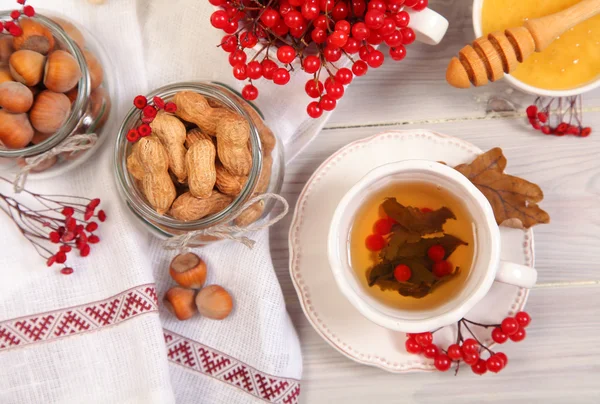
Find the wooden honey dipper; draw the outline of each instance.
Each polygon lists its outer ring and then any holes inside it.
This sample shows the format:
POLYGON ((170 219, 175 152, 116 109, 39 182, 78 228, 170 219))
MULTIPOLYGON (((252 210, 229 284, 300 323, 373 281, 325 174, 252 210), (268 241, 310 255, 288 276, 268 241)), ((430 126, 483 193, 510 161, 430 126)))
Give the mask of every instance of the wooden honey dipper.
POLYGON ((526 59, 535 51, 540 52, 550 45, 556 38, 572 27, 600 13, 600 0, 584 0, 560 12, 543 17, 526 21, 523 27, 510 28, 503 32, 495 32, 475 40, 472 45, 468 45, 461 49, 458 57, 453 57, 448 66, 446 74, 446 79, 448 83, 457 88, 469 88, 471 83, 475 86, 482 86, 500 79, 507 73, 514 71, 518 63, 522 63, 526 59))

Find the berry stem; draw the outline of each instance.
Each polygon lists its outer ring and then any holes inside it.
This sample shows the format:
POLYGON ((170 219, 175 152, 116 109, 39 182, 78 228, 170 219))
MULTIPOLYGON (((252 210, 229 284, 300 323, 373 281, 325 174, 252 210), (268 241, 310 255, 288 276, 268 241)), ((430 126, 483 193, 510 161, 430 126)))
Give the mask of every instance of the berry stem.
MULTIPOLYGON (((464 325, 471 335, 475 340, 478 344, 490 353, 490 355, 493 355, 495 353, 488 348, 488 347, 481 343, 469 327, 466 322, 464 322, 464 325)), ((461 322, 465 321, 465 320, 466 319, 462 319, 461 322)))

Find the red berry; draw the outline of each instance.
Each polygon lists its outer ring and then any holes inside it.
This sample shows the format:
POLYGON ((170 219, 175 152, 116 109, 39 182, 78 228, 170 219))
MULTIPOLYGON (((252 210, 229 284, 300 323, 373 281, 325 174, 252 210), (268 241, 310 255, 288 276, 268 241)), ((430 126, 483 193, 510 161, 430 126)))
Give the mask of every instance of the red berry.
POLYGON ((487 368, 486 361, 482 359, 479 359, 475 364, 471 366, 473 373, 480 375, 482 375, 486 373, 487 372, 487 368))
POLYGON ((327 43, 331 46, 340 48, 344 46, 346 43, 348 39, 348 33, 340 31, 334 31, 327 39, 327 43))
POLYGON ((333 0, 320 0, 320 7, 322 11, 326 13, 330 13, 332 11, 335 4, 335 1, 333 0))
POLYGON ((543 112, 539 112, 538 114, 537 112, 537 118, 540 122, 545 123, 547 122, 548 116, 547 114, 543 112))
POLYGON ((305 20, 301 13, 302 12, 300 12, 296 10, 291 10, 285 14, 284 19, 285 24, 291 29, 292 28, 298 28, 305 24, 305 20))
POLYGON ((135 97, 133 102, 134 106, 138 109, 143 109, 147 104, 147 98, 141 95, 139 95, 135 97))
POLYGON ((98 228, 98 224, 95 222, 91 222, 87 224, 86 229, 89 233, 96 231, 98 228))
POLYGON ((585 127, 581 129, 581 132, 580 136, 582 137, 586 137, 590 135, 592 131, 593 130, 589 127, 585 127))
POLYGON ((371 10, 378 10, 382 12, 385 12, 387 8, 385 1, 381 0, 370 0, 368 4, 368 9, 371 10))
POLYGON ((147 106, 143 108, 142 112, 145 117, 154 118, 157 114, 157 110, 154 106, 150 105, 147 105, 147 106))
POLYGON ((547 135, 551 134, 551 130, 549 126, 543 126, 541 129, 542 133, 546 134, 547 135))
MULTIPOLYGON (((392 33, 384 37, 384 40, 387 45, 391 47, 396 47, 400 48, 401 46, 403 49, 402 42, 402 36, 399 30, 397 30, 392 33)), ((393 57, 391 50, 389 54, 393 57)))
POLYGON ((415 339, 420 345, 424 347, 432 344, 433 340, 433 334, 430 332, 424 332, 415 335, 415 339))
POLYGON ((439 351, 438 347, 434 344, 431 344, 423 348, 423 352, 426 358, 433 359, 438 355, 439 351))
POLYGON ((530 105, 526 110, 526 115, 527 113, 528 118, 535 118, 538 112, 538 108, 534 105, 530 105))
POLYGON ((405 347, 408 353, 415 354, 419 354, 422 350, 422 349, 421 345, 416 342, 414 338, 408 338, 405 343, 405 347))
POLYGON ((95 244, 100 242, 100 238, 96 235, 90 235, 87 241, 91 244, 95 244))
POLYGON ((258 42, 258 38, 253 33, 249 32, 243 32, 240 36, 240 45, 245 48, 251 48, 255 46, 258 42))
POLYGON ((81 257, 84 257, 88 256, 91 250, 90 246, 87 244, 82 244, 80 248, 79 247, 79 252, 81 257))
POLYGON ((348 21, 344 20, 340 20, 342 21, 337 21, 335 25, 334 31, 339 31, 344 32, 348 34, 350 34, 351 29, 351 25, 348 21))
POLYGON ((249 63, 246 67, 246 72, 248 76, 248 78, 255 80, 260 79, 262 76, 263 68, 262 70, 262 66, 259 61, 254 60, 249 63))
POLYGON ((64 207, 61 213, 66 217, 71 217, 74 213, 74 209, 71 207, 64 207))
POLYGON ((455 360, 460 360, 462 357, 462 351, 459 345, 457 344, 451 344, 447 349, 448 356, 452 359, 455 360))
POLYGON ((218 10, 211 14, 210 21, 212 26, 218 29, 224 29, 228 24, 228 16, 225 10, 218 10))
POLYGON ((67 258, 66 253, 62 251, 60 251, 55 255, 56 259, 56 263, 62 264, 66 262, 67 258))
POLYGON ((10 17, 14 20, 16 20, 20 17, 21 13, 17 10, 14 10, 10 13, 10 17))
POLYGON ((273 61, 269 59, 266 59, 261 62, 263 76, 265 79, 272 80, 274 75, 275 69, 276 71, 278 67, 277 64, 273 61))
POLYGON ((367 38, 367 42, 372 45, 378 45, 382 43, 384 39, 380 32, 377 30, 371 30, 369 37, 367 38))
POLYGON ((359 56, 362 60, 366 61, 368 57, 369 54, 374 51, 374 47, 370 45, 364 45, 360 47, 359 52, 359 56))
POLYGON ((443 372, 449 370, 451 366, 451 360, 449 356, 444 354, 440 354, 436 356, 434 361, 434 365, 436 369, 443 372))
POLYGON ((519 327, 516 332, 508 336, 513 342, 519 342, 525 339, 526 337, 526 332, 525 328, 521 327, 519 327))
POLYGON ((64 234, 62 235, 61 240, 64 242, 69 242, 73 241, 78 233, 75 232, 77 231, 68 231, 64 234))
POLYGON ((408 7, 412 8, 414 6, 418 3, 418 0, 405 0, 405 6, 408 7))
POLYGON ((138 126, 137 130, 141 138, 142 137, 146 137, 150 135, 152 131, 152 130, 149 124, 145 123, 143 123, 138 126))
POLYGON ((385 58, 383 53, 379 50, 375 50, 369 54, 366 61, 370 67, 375 68, 376 68, 380 67, 383 63, 385 58))
POLYGON ((402 264, 401 264, 395 267, 394 274, 395 279, 399 282, 406 282, 411 278, 412 274, 411 268, 406 265, 402 264))
POLYGON ((353 64, 352 69, 353 73, 357 76, 361 76, 365 74, 368 70, 368 66, 367 65, 364 61, 360 60, 358 61, 357 61, 353 64))
POLYGON ((302 16, 308 20, 313 20, 317 17, 319 16, 320 10, 319 2, 316 0, 309 0, 304 2, 301 9, 302 16))
POLYGON ((155 105, 155 107, 159 109, 163 109, 165 104, 164 100, 160 97, 159 96, 155 96, 153 99, 153 101, 155 105))
POLYGON ((428 5, 428 0, 418 0, 417 4, 412 7, 413 10, 417 11, 421 11, 425 9, 428 5))
POLYGON ((402 28, 400 31, 402 35, 402 42, 405 46, 414 42, 416 37, 414 32, 411 28, 407 27, 406 28, 402 28))
POLYGON ((284 85, 288 83, 290 79, 290 75, 288 71, 284 68, 277 68, 273 73, 273 82, 278 85, 284 85))
POLYGON ((315 27, 327 30, 330 28, 330 24, 331 22, 329 18, 325 15, 320 15, 320 16, 316 18, 313 22, 313 24, 315 27))
POLYGON ((383 218, 378 220, 377 220, 374 225, 373 230, 375 234, 386 235, 390 233, 391 233, 392 227, 394 223, 393 221, 392 221, 388 218, 383 218))
POLYGON ((72 252, 72 247, 66 244, 63 245, 59 247, 61 248, 59 250, 65 253, 65 254, 70 252, 71 250, 72 252))
POLYGON ((288 45, 285 45, 278 48, 277 53, 277 57, 280 62, 284 64, 288 64, 290 63, 295 59, 296 55, 295 49, 288 45))
POLYGON ((105 221, 107 217, 105 212, 102 210, 101 209, 98 213, 98 220, 99 218, 100 222, 104 222, 105 221))
POLYGON ((246 65, 243 63, 239 63, 234 66, 233 67, 233 75, 236 79, 241 80, 245 80, 247 77, 246 69, 246 65))
POLYGON ((311 37, 314 42, 318 44, 324 43, 327 39, 327 33, 325 29, 317 27, 315 27, 311 33, 311 37))
POLYGON ((353 75, 350 69, 346 68, 340 68, 336 73, 335 77, 336 81, 342 83, 340 84, 346 85, 350 84, 353 78, 353 75))
POLYGON ((406 56, 406 49, 403 45, 400 45, 390 48, 389 53, 392 59, 396 61, 398 61, 403 60, 406 56))
POLYGON ((394 19, 396 24, 398 28, 404 28, 408 26, 410 21, 410 15, 405 11, 400 11, 400 12, 394 15, 393 16, 394 19))
POLYGON ((374 235, 369 235, 366 239, 365 244, 367 248, 371 251, 379 251, 384 248, 386 244, 385 240, 381 235, 373 234, 374 235))
POLYGON ((306 81, 305 90, 305 92, 312 98, 318 98, 322 95, 324 88, 323 83, 317 80, 313 79, 306 81))
POLYGON ((367 9, 367 5, 365 0, 351 0, 351 6, 352 14, 356 17, 362 17, 367 9))
POLYGON ((327 62, 336 62, 341 58, 342 54, 341 49, 330 46, 328 46, 324 49, 323 54, 325 58, 327 62))
POLYGON ((331 81, 328 79, 329 82, 326 82, 325 87, 328 96, 329 96, 335 100, 337 100, 343 97, 344 93, 344 88, 342 84, 332 80, 331 81))
POLYGON ((361 22, 356 22, 352 27, 352 36, 358 40, 360 41, 365 40, 369 37, 370 33, 370 29, 367 27, 365 23, 361 22))
POLYGON ((497 343, 501 344, 507 341, 508 339, 508 335, 502 331, 502 329, 498 327, 494 328, 491 334, 493 340, 497 343))
POLYGON ((247 56, 245 52, 241 50, 236 50, 230 54, 229 58, 229 62, 231 66, 234 66, 238 64, 243 63, 242 64, 246 62, 247 56))
POLYGON ((67 230, 70 231, 75 231, 77 224, 76 220, 75 219, 71 217, 67 217, 65 220, 65 225, 67 230))
POLYGON ((531 320, 531 318, 527 312, 521 311, 516 314, 515 317, 516 320, 521 327, 526 327, 530 324, 531 320))
POLYGON ((258 90, 254 85, 250 84, 247 84, 242 90, 242 94, 243 98, 250 101, 255 100, 258 96, 258 90))
POLYGON ((60 270, 61 274, 65 275, 69 275, 73 273, 74 272, 73 268, 67 267, 65 267, 60 270))
POLYGON ((318 118, 322 115, 323 111, 319 104, 319 102, 315 101, 313 101, 309 103, 307 107, 307 111, 308 115, 312 118, 318 118))
POLYGON ((276 26, 272 28, 273 32, 277 35, 281 37, 285 37, 288 33, 289 31, 289 27, 283 22, 285 21, 280 21, 276 26))
POLYGON ((303 64, 303 66, 305 71, 310 74, 316 73, 320 68, 321 67, 321 63, 319 58, 315 56, 308 56, 304 59, 303 64))
POLYGON ((453 273, 454 268, 452 264, 448 261, 447 260, 443 260, 441 261, 435 262, 433 266, 433 273, 436 277, 441 278, 449 275, 453 273))
POLYGON ((427 252, 428 257, 435 262, 438 262, 443 260, 445 256, 445 251, 444 247, 438 244, 439 245, 434 245, 429 248, 427 252))
POLYGON ((517 320, 511 317, 507 317, 502 321, 501 326, 503 332, 509 336, 513 335, 514 334, 518 331, 519 327, 517 320))
POLYGON ((538 120, 536 119, 529 119, 529 122, 532 127, 537 130, 540 130, 541 128, 541 126, 538 120))
POLYGON ((23 8, 23 14, 24 14, 28 17, 32 17, 35 15, 35 11, 33 7, 29 5, 28 5, 23 8))
POLYGON ((57 243, 60 241, 61 237, 61 236, 58 232, 54 231, 49 233, 49 240, 53 243, 57 243))
POLYGON ((177 111, 177 107, 175 103, 173 102, 167 102, 165 105, 164 110, 169 113, 173 113, 177 111))
POLYGON ((503 368, 503 363, 502 359, 501 359, 495 355, 492 355, 491 357, 486 360, 486 367, 490 372, 497 373, 503 368))
POLYGON ((382 27, 378 30, 380 34, 384 37, 391 34, 396 31, 396 26, 395 21, 391 18, 387 17, 384 19, 384 23, 382 27))
POLYGON ((478 353, 479 351, 479 344, 476 340, 472 338, 468 338, 463 342, 462 347, 463 353, 478 353))
POLYGON ((324 95, 321 99, 320 104, 321 108, 326 111, 330 111, 334 110, 337 104, 336 100, 331 97, 328 95, 324 95))
POLYGON ((499 358, 502 362, 503 368, 508 364, 508 359, 506 355, 507 354, 501 353, 503 352, 499 352, 494 355, 499 358))
POLYGON ((384 23, 385 15, 384 13, 378 10, 371 9, 366 12, 364 17, 364 21, 367 27, 371 29, 378 29, 382 27, 384 23))
POLYGON ((464 352, 463 350, 463 358, 462 358, 465 363, 469 365, 474 365, 479 359, 479 353, 475 352, 464 352))
POLYGON ((331 12, 331 15, 334 21, 338 21, 343 20, 347 18, 349 14, 349 7, 347 3, 342 1, 338 1, 334 6, 331 12))
POLYGON ((280 14, 275 10, 271 8, 267 8, 262 14, 260 18, 261 22, 268 28, 272 28, 277 25, 280 21, 280 14))

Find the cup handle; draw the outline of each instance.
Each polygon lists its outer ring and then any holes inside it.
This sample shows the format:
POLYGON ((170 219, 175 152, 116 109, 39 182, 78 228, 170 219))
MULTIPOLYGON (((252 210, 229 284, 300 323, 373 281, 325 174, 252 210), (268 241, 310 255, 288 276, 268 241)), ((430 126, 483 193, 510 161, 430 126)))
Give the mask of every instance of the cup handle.
POLYGON ((409 26, 416 32, 416 40, 429 45, 437 45, 445 35, 449 25, 448 20, 436 12, 428 8, 426 8, 418 12, 408 8, 404 8, 410 16, 410 21, 409 26))
POLYGON ((521 287, 530 289, 535 285, 537 278, 537 272, 534 268, 505 261, 501 261, 496 275, 496 281, 521 287))

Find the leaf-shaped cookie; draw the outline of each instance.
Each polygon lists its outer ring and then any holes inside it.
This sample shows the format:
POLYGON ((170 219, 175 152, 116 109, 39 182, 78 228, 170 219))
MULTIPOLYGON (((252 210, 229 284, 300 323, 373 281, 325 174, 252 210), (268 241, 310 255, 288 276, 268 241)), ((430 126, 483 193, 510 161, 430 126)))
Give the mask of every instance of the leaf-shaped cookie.
POLYGON ((501 224, 508 220, 518 219, 525 229, 539 223, 549 223, 549 215, 536 204, 543 199, 543 193, 539 186, 521 178, 509 175, 503 172, 506 166, 506 160, 500 148, 495 148, 478 156, 472 163, 460 165, 454 168, 467 177, 484 195, 492 206, 497 223, 501 224))

